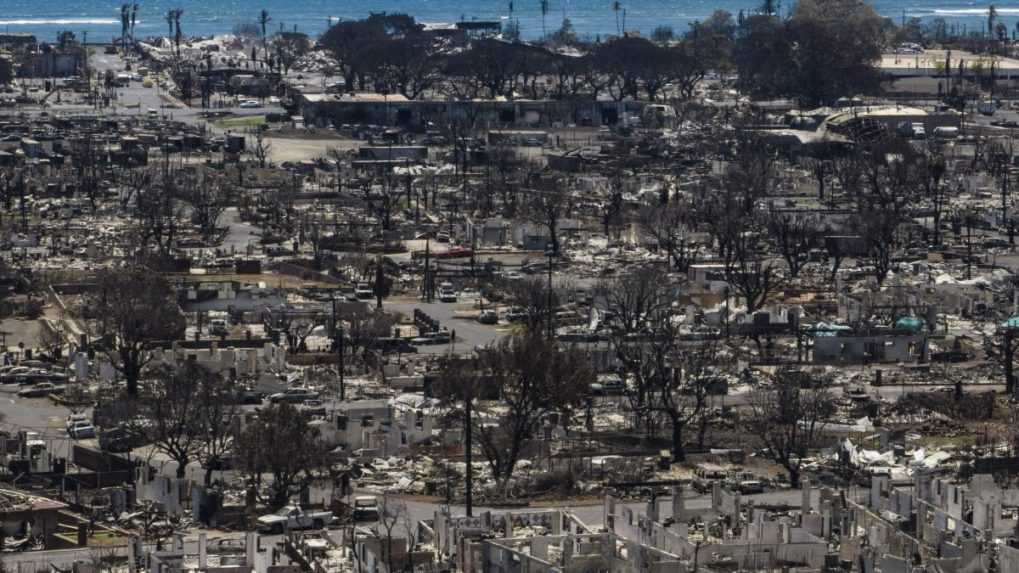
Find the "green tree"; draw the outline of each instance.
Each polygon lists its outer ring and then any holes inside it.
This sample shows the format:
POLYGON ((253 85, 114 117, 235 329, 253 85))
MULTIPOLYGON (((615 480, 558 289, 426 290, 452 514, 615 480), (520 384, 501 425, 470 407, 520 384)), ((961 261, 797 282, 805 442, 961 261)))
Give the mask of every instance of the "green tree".
POLYGON ((556 45, 565 46, 576 44, 578 39, 572 23, 569 18, 564 18, 561 25, 560 29, 553 34, 551 38, 551 42, 556 45))
POLYGON ((843 96, 879 92, 881 75, 877 66, 884 42, 884 21, 863 0, 800 0, 788 22, 770 16, 756 15, 745 19, 736 44, 734 60, 739 74, 741 88, 758 96, 791 96, 810 106, 831 103, 843 96))
POLYGON ((874 93, 880 89, 880 75, 877 65, 883 48, 882 20, 870 6, 861 0, 799 0, 788 24, 794 44, 795 94, 808 105, 832 103, 840 97, 860 93, 874 93))
POLYGON ((652 30, 651 39, 657 43, 667 43, 672 41, 675 37, 675 33, 672 27, 667 25, 661 25, 652 30))

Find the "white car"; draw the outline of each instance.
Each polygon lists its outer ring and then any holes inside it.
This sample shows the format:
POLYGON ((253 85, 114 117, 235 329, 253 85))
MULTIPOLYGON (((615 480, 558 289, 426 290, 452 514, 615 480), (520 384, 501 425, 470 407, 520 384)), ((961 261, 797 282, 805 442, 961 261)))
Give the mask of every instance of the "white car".
POLYGON ((66 421, 65 426, 66 429, 69 430, 77 424, 82 423, 89 423, 88 417, 84 414, 79 413, 69 415, 66 421))
POLYGON ((273 533, 282 533, 287 530, 306 529, 321 529, 335 520, 335 516, 329 511, 312 511, 306 512, 300 507, 287 505, 275 513, 264 515, 258 518, 259 529, 273 533))
POLYGON ((240 103, 239 106, 241 108, 258 108, 262 106, 258 101, 252 100, 247 100, 240 103))

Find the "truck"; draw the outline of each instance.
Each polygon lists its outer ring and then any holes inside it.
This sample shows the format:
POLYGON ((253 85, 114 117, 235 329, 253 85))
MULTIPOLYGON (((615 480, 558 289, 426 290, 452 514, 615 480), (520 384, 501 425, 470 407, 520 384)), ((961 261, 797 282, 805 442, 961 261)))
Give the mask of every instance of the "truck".
POLYGON ((288 505, 275 512, 258 517, 259 530, 271 533, 278 534, 288 530, 311 529, 321 529, 335 521, 335 516, 329 511, 305 511, 300 506, 288 505))
POLYGON ((373 496, 357 496, 353 498, 352 513, 352 517, 355 522, 372 521, 377 521, 379 518, 379 511, 377 499, 373 496))

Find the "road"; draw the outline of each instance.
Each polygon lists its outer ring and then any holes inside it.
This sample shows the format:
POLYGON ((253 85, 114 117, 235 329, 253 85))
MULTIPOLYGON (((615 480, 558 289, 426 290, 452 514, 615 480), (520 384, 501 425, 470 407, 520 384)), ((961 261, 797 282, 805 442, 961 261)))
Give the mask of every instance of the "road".
POLYGON ((456 332, 456 339, 452 345, 418 345, 418 353, 427 354, 443 354, 451 351, 455 353, 465 353, 470 351, 476 346, 485 346, 497 340, 510 332, 511 328, 505 325, 484 325, 472 319, 453 318, 454 310, 468 310, 470 305, 459 303, 444 303, 438 302, 428 303, 420 301, 404 299, 391 300, 384 303, 384 309, 399 312, 409 316, 413 314, 415 308, 419 309, 440 322, 440 327, 456 332))
MULTIPOLYGON (((111 107, 102 110, 104 114, 128 116, 146 115, 150 109, 155 110, 163 117, 196 125, 205 123, 213 132, 220 131, 202 117, 203 109, 186 107, 178 101, 168 96, 165 90, 155 85, 146 89, 142 82, 131 81, 128 86, 116 89, 117 96, 111 107)), ((92 55, 89 61, 90 68, 102 76, 108 69, 116 74, 125 71, 125 62, 119 54, 107 54, 99 52, 92 55)), ((278 105, 267 105, 257 108, 242 108, 238 106, 218 107, 213 111, 228 113, 237 116, 260 116, 268 114, 282 114, 286 111, 278 105)), ((95 109, 91 105, 76 103, 57 103, 57 96, 53 96, 47 103, 47 110, 53 112, 90 112, 95 109)), ((27 113, 42 111, 43 107, 36 105, 23 105, 18 108, 27 113)), ((29 81, 26 83, 42 86, 42 80, 29 81)))
POLYGON ((71 446, 74 442, 66 434, 65 425, 67 417, 71 412, 68 408, 56 404, 45 398, 26 399, 17 397, 16 393, 21 388, 16 385, 0 385, 0 427, 12 433, 22 430, 36 431, 47 442, 49 451, 55 457, 70 458, 71 446))

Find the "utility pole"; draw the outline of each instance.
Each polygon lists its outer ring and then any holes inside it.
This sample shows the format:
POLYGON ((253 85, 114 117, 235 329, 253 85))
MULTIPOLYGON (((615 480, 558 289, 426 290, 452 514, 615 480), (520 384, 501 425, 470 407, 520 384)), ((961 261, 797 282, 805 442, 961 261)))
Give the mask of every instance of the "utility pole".
POLYGON ((425 263, 423 287, 424 287, 425 302, 429 303, 433 302, 433 297, 431 285, 430 254, 430 242, 431 232, 427 232, 426 237, 425 263))
POLYGON ((345 400, 345 372, 344 357, 345 351, 344 332, 342 326, 337 319, 336 304, 335 294, 332 300, 332 312, 333 338, 337 346, 338 354, 338 371, 339 393, 339 398, 341 402, 345 400))
POLYGON ((1015 397, 1016 391, 1013 362, 1015 353, 1015 329, 1006 322, 1003 334, 1002 351, 1002 356, 1004 365, 1006 384, 1006 393, 1011 397, 1015 397))
POLYGON ((82 47, 84 55, 84 73, 89 97, 93 97, 93 103, 94 101, 94 96, 92 92, 91 76, 89 68, 89 56, 87 40, 88 31, 82 31, 82 47))
POLYGON ((466 466, 465 481, 465 511, 467 517, 472 517, 472 497, 473 479, 472 456, 472 413, 473 387, 465 398, 464 402, 465 420, 464 425, 465 447, 465 462, 466 466))
POLYGON ((550 342, 554 339, 554 326, 553 319, 554 315, 553 302, 553 288, 552 283, 554 250, 552 242, 546 245, 546 254, 548 258, 548 273, 547 296, 548 327, 547 337, 550 342))

